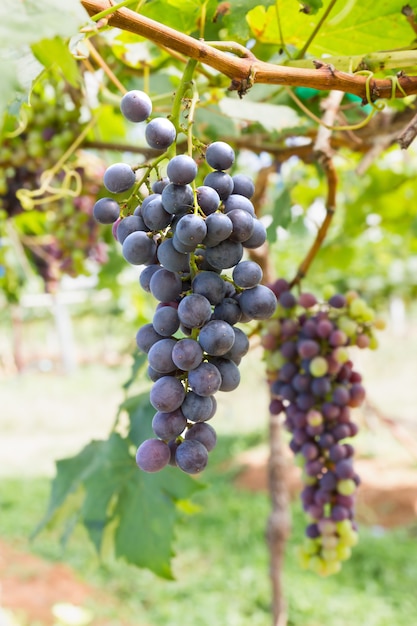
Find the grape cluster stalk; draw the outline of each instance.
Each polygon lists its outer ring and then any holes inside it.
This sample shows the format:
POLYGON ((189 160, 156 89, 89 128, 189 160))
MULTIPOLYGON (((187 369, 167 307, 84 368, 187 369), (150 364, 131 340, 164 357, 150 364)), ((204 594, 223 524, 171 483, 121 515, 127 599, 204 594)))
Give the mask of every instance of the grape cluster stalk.
MULTIPOLYGON (((255 186, 249 177, 239 174, 232 176, 227 171, 233 166, 235 154, 231 146, 219 140, 206 146, 205 159, 212 172, 200 174, 196 161, 189 154, 179 154, 167 159, 166 176, 149 182, 152 193, 142 199, 137 194, 138 184, 134 170, 126 163, 114 163, 106 169, 103 183, 111 194, 131 193, 128 199, 120 200, 111 196, 98 199, 93 213, 100 223, 113 225, 113 233, 122 246, 122 254, 128 263, 143 267, 139 278, 140 286, 158 301, 153 321, 139 328, 136 338, 138 348, 148 355, 148 374, 153 383, 150 393, 150 402, 156 411, 151 424, 156 437, 145 441, 137 449, 136 460, 140 469, 154 473, 171 464, 190 474, 197 474, 207 466, 209 452, 216 444, 216 432, 208 422, 216 412, 216 392, 232 392, 240 383, 239 363, 250 347, 248 337, 237 324, 253 320, 266 320, 274 314, 277 302, 273 291, 261 283, 262 271, 258 263, 243 259, 245 249, 257 248, 266 241, 265 226, 257 219, 251 199, 255 186), (132 205, 132 198, 139 198, 139 204, 126 214, 126 207, 132 205)), ((150 147, 167 151, 176 141, 176 128, 168 118, 155 117, 148 121, 152 111, 152 104, 146 93, 136 90, 123 95, 121 110, 126 119, 135 123, 147 122, 144 136, 150 147)))
POLYGON ((352 418, 351 409, 360 406, 366 396, 361 375, 354 370, 349 348, 356 346, 361 349, 378 347, 374 329, 383 327, 382 321, 375 318, 374 312, 356 292, 332 295, 320 304, 313 294, 305 292, 295 296, 284 279, 278 279, 271 287, 278 299, 278 305, 274 317, 265 323, 261 341, 264 348, 271 397, 270 411, 274 416, 283 413, 285 426, 291 435, 289 445, 302 471, 303 489, 301 495, 303 508, 309 519, 304 542, 299 551, 301 565, 322 575, 328 575, 340 571, 341 562, 350 557, 352 547, 358 542, 357 525, 354 518, 355 494, 360 481, 353 464, 354 448, 351 443, 359 428, 352 418))

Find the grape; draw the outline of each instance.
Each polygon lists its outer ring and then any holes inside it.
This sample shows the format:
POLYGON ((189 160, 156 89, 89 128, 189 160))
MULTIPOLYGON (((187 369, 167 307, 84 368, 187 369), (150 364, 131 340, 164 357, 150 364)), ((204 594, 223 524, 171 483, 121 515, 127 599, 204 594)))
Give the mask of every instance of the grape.
POLYGON ((230 236, 230 241, 236 241, 243 242, 247 240, 251 235, 253 231, 254 227, 254 221, 251 215, 247 212, 240 209, 235 209, 227 213, 227 215, 232 222, 233 226, 232 234, 230 236))
POLYGON ((207 227, 203 218, 194 214, 188 214, 182 217, 181 217, 176 226, 175 235, 183 244, 191 245, 192 243, 195 246, 203 241, 207 233, 207 227))
POLYGON ((180 277, 175 273, 164 268, 159 268, 159 270, 152 274, 149 284, 150 291, 155 298, 161 302, 166 302, 175 301, 180 295, 182 291, 182 282, 180 277))
POLYGON ((157 342, 164 338, 160 334, 156 332, 156 331, 151 323, 146 324, 139 329, 136 335, 136 342, 139 349, 144 352, 148 353, 151 347, 157 342))
POLYGON ((243 242, 243 247, 250 249, 255 249, 261 246, 265 243, 267 235, 265 227, 261 221, 256 219, 257 220, 253 220, 253 231, 251 235, 247 240, 243 242))
POLYGON ((175 127, 169 119, 157 117, 151 120, 147 125, 145 131, 145 137, 148 144, 151 148, 162 150, 166 150, 175 140, 176 136, 176 131, 175 127))
POLYGON ((208 452, 209 452, 215 447, 217 440, 216 432, 212 426, 203 422, 199 422, 192 425, 187 431, 185 435, 185 441, 194 440, 198 441, 204 445, 208 452))
POLYGON ((249 340, 247 336, 241 329, 237 328, 233 328, 234 336, 235 336, 233 344, 230 350, 225 353, 223 357, 230 359, 234 361, 239 360, 249 351, 249 340))
POLYGON ((250 199, 253 195, 255 191, 255 186, 253 182, 249 177, 242 174, 237 174, 232 177, 233 183, 233 194, 238 194, 246 197, 250 199))
POLYGON ((216 190, 211 187, 205 185, 197 187, 196 191, 197 201, 200 208, 206 216, 214 213, 219 207, 220 203, 220 199, 219 195, 216 190))
POLYGON ((185 396, 184 388, 181 382, 172 376, 163 376, 155 382, 151 389, 150 396, 150 400, 153 407, 157 410, 163 412, 172 412, 179 408, 183 403, 185 396))
POLYGON ((220 371, 211 363, 203 362, 195 369, 189 372, 188 381, 190 387, 197 395, 204 396, 209 396, 215 394, 220 388, 222 381, 220 371))
POLYGON ((181 409, 185 417, 192 422, 203 422, 209 420, 213 415, 213 402, 214 398, 211 396, 202 396, 190 391, 186 395, 181 407, 181 409))
POLYGON ((212 319, 219 319, 228 322, 231 326, 239 322, 241 318, 242 314, 239 305, 235 299, 231 298, 224 298, 220 303, 216 305, 213 311, 212 319))
POLYGON ((172 354, 173 348, 176 342, 175 339, 169 338, 164 338, 153 344, 148 353, 148 361, 150 366, 157 372, 165 374, 175 371, 176 367, 172 359, 172 354))
POLYGON ((199 343, 193 339, 185 338, 176 342, 172 352, 172 359, 176 367, 184 371, 188 371, 196 368, 202 362, 203 356, 203 351, 199 343))
POLYGON ((167 167, 167 175, 171 182, 176 184, 185 185, 192 182, 195 178, 197 174, 197 165, 193 159, 186 155, 178 155, 170 160, 167 167))
POLYGON ((219 389, 221 391, 227 392, 235 390, 238 386, 240 382, 240 373, 238 368, 236 364, 231 360, 225 358, 217 357, 210 357, 210 363, 214 365, 220 373, 221 377, 221 383, 219 389))
POLYGON ((141 216, 130 215, 122 219, 118 225, 117 232, 117 239, 119 243, 123 244, 127 236, 134 232, 140 231, 144 232, 148 232, 148 228, 145 224, 141 216))
POLYGON ((254 207, 251 201, 247 198, 243 196, 235 194, 231 194, 225 201, 224 204, 225 213, 227 214, 234 210, 242 210, 248 213, 253 217, 255 216, 255 212, 254 207))
POLYGON ((235 157, 234 152, 230 145, 224 142, 220 141, 216 141, 211 144, 207 147, 206 154, 206 161, 213 169, 218 170, 225 170, 230 168, 233 164, 235 157))
POLYGON ((221 320, 212 320, 205 324, 201 329, 199 335, 198 340, 202 348, 208 355, 215 356, 221 356, 231 349, 235 340, 234 329, 228 323, 221 320))
POLYGON ((151 262, 155 254, 156 248, 154 241, 147 236, 148 235, 141 231, 135 231, 127 236, 122 245, 122 252, 125 259, 130 263, 134 265, 139 265, 151 262))
POLYGON ((200 271, 195 277, 192 282, 192 287, 193 293, 202 295, 213 305, 219 304, 224 298, 226 290, 225 282, 219 275, 214 272, 208 271, 200 271))
POLYGON ((194 196, 192 188, 188 185, 178 185, 170 182, 163 190, 161 196, 164 209, 169 213, 179 215, 187 213, 193 208, 194 202, 194 196))
POLYGON ((218 194, 221 200, 225 200, 232 193, 233 187, 233 181, 230 175, 224 172, 220 171, 215 171, 208 174, 204 179, 203 184, 214 189, 218 194))
POLYGON ((196 244, 185 244, 179 240, 176 234, 175 232, 172 238, 172 244, 176 251, 182 254, 187 254, 191 252, 194 252, 196 248, 196 244))
POLYGON ((206 252, 206 259, 213 268, 221 270, 235 266, 241 259, 243 255, 243 248, 241 243, 227 240, 221 242, 217 245, 211 248, 208 248, 206 252))
POLYGON ((190 328, 200 328, 211 318, 211 306, 209 301, 203 296, 199 294, 190 294, 182 299, 178 307, 178 315, 181 323, 190 328))
POLYGON ((169 179, 165 177, 154 182, 151 187, 153 192, 156 194, 162 194, 163 189, 170 183, 169 179))
POLYGON ((175 458, 177 466, 186 473, 195 474, 201 472, 206 467, 208 460, 208 452, 206 447, 199 441, 190 439, 182 442, 177 448, 175 458))
POLYGON ((116 194, 124 192, 132 188, 136 181, 135 173, 130 166, 124 163, 115 163, 107 168, 104 174, 103 182, 107 190, 116 194))
POLYGON ((159 246, 157 250, 157 257, 160 263, 168 270, 172 272, 189 272, 189 254, 184 254, 177 251, 174 247, 171 239, 165 239, 159 246))
POLYGON ((165 337, 169 337, 175 333, 178 329, 180 324, 179 321, 178 314, 176 309, 170 306, 167 306, 159 309, 155 312, 152 324, 157 332, 161 335, 165 337))
POLYGON ((149 230, 156 231, 166 228, 172 222, 172 215, 165 211, 162 202, 161 196, 157 196, 156 198, 149 202, 144 207, 142 204, 142 218, 149 230))
POLYGON ((120 212, 120 207, 118 203, 114 200, 110 198, 100 198, 95 204, 93 208, 93 214, 96 221, 102 224, 110 224, 115 222, 119 218, 120 212))
POLYGON ((139 281, 140 285, 144 291, 150 293, 150 281, 154 273, 155 273, 161 269, 160 265, 153 264, 149 265, 142 270, 139 277, 139 281))
POLYGON ((236 265, 233 271, 232 276, 234 281, 239 287, 244 288, 250 288, 254 287, 260 283, 262 279, 263 273, 261 268, 256 262, 252 261, 242 261, 236 265))
POLYGON ((233 228, 233 224, 229 217, 222 213, 214 213, 207 216, 205 221, 207 232, 207 234, 203 242, 207 247, 212 247, 225 240, 231 235, 233 228))
POLYGON ((171 455, 170 450, 167 444, 159 439, 147 439, 139 447, 136 453, 136 463, 143 471, 150 472, 156 472, 162 470, 169 462, 171 455))
POLYGON ((152 422, 152 428, 156 436, 163 440, 168 441, 176 438, 186 429, 187 421, 180 408, 172 412, 166 413, 158 411, 154 416, 152 422))
POLYGON ((263 285, 257 285, 257 286, 243 291, 239 299, 239 305, 244 315, 245 315, 253 319, 267 319, 272 316, 275 311, 277 303, 274 293, 267 287, 263 285))
POLYGON ((129 121, 138 123, 146 120, 151 115, 152 109, 152 103, 148 95, 142 91, 137 90, 133 90, 128 92, 122 97, 120 105, 121 111, 124 117, 129 121))

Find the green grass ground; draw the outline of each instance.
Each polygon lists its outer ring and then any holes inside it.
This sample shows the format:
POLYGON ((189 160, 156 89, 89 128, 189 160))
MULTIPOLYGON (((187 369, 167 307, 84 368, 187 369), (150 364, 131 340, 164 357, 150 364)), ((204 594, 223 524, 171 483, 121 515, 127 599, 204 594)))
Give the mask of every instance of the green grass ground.
MULTIPOLYGON (((233 483, 234 473, 225 469, 225 462, 265 438, 267 422, 267 399, 259 353, 254 353, 242 366, 243 384, 238 392, 222 395, 218 415, 213 422, 221 437, 203 479, 208 485, 194 500, 201 510, 193 515, 185 515, 178 527, 174 562, 175 582, 162 581, 150 573, 119 562, 100 563, 82 530, 78 528, 63 553, 56 533, 43 533, 30 545, 28 536, 45 511, 49 493, 49 477, 54 471, 54 460, 76 453, 92 437, 106 437, 123 396, 121 385, 129 375, 129 359, 111 367, 99 361, 79 368, 72 376, 64 377, 55 372, 41 373, 34 364, 24 376, 0 379, 1 410, 0 415, 0 538, 52 561, 65 560, 85 582, 95 584, 116 600, 112 610, 97 603, 92 607, 95 615, 111 617, 111 626, 118 626, 124 621, 140 626, 266 626, 271 624, 267 550, 264 539, 269 503, 266 494, 237 490, 233 483)), ((299 569, 294 548, 302 538, 304 521, 299 506, 293 504, 293 533, 288 545, 284 576, 289 612, 289 626, 413 626, 417 621, 417 536, 415 527, 389 531, 378 528, 361 528, 361 542, 339 575, 324 580, 299 569)), ((364 371, 370 399, 389 415, 415 427, 416 386, 415 381, 415 360, 417 337, 415 330, 402 338, 381 335, 381 349, 376 353, 360 353, 359 369, 364 371)), ((361 453, 404 456, 404 449, 393 440, 390 432, 379 428, 360 437, 361 453)), ((88 333, 89 326, 78 335, 78 347, 87 353, 98 335, 88 333)), ((120 344, 129 345, 130 327, 118 339, 120 344)), ((4 334, 0 345, 8 344, 4 334)), ((105 332, 112 332, 106 322, 105 332)))
MULTIPOLYGON (((50 483, 44 478, 5 478, 0 481, 0 537, 23 549, 27 549, 49 560, 65 559, 85 581, 105 590, 116 602, 111 612, 100 605, 92 606, 95 616, 112 618, 114 626, 125 620, 138 626, 210 626, 217 624, 232 626, 265 626, 270 624, 270 593, 268 575, 268 556, 264 540, 265 525, 269 510, 268 497, 261 493, 250 493, 236 489, 233 482, 236 471, 225 470, 227 460, 259 441, 259 436, 248 435, 236 438, 223 436, 213 454, 210 466, 204 478, 207 486, 195 499, 201 510, 192 515, 184 515, 177 532, 174 563, 175 582, 160 580, 152 574, 119 562, 100 564, 82 530, 77 530, 63 552, 56 533, 44 532, 30 545, 27 538, 44 511, 50 483)), ((293 504, 293 534, 288 545, 284 576, 290 626, 412 626, 417 614, 417 545, 416 528, 387 531, 376 528, 361 528, 361 541, 339 575, 324 579, 299 569, 295 555, 295 547, 302 537, 304 521, 299 505, 293 504)))

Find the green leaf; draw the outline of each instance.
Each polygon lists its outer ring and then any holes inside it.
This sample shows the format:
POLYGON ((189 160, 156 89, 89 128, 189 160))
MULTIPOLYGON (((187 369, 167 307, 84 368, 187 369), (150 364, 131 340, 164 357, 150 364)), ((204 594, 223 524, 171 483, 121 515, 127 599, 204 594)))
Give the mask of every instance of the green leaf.
POLYGON ((45 526, 50 522, 60 508, 64 506, 69 497, 75 494, 81 485, 85 477, 90 470, 96 454, 101 442, 93 441, 84 448, 80 453, 75 456, 57 461, 56 466, 56 477, 52 480, 51 492, 47 512, 35 531, 35 535, 45 526))
POLYGON ((130 423, 130 427, 128 437, 135 445, 138 445, 153 435, 151 424, 154 415, 156 411, 150 403, 149 398, 149 393, 147 392, 129 398, 119 406, 119 411, 125 410, 128 414, 130 423))
MULTIPOLYGON (((98 552, 114 543, 116 555, 135 565, 148 568, 160 576, 172 579, 170 561, 173 555, 174 528, 186 500, 204 486, 196 480, 174 468, 168 468, 156 474, 148 474, 138 469, 131 448, 131 441, 113 432, 107 441, 96 441, 89 444, 76 456, 57 462, 57 476, 53 481, 48 511, 35 534, 52 521, 64 524, 64 536, 72 529, 77 518, 82 522, 98 552), (176 506, 177 501, 181 502, 181 508, 176 506)), ((140 406, 145 406, 142 398, 140 406)))
POLYGON ((127 391, 136 379, 139 373, 144 367, 147 362, 147 358, 146 354, 140 352, 136 352, 134 356, 134 360, 129 378, 123 385, 123 390, 127 391))
POLYGON ((309 14, 313 14, 317 13, 318 10, 322 8, 323 4, 322 0, 303 0, 301 3, 303 8, 301 9, 303 13, 309 14))
MULTIPOLYGON (((388 0, 378 3, 373 0, 351 0, 350 2, 337 4, 332 10, 308 49, 309 54, 317 56, 332 54, 352 55, 404 47, 414 47, 412 32, 408 23, 401 11, 404 4, 403 0, 388 0)), ((247 16, 247 20, 254 36, 264 43, 291 46, 301 49, 321 19, 322 11, 307 15, 299 11, 299 6, 292 0, 279 0, 274 7, 267 8, 263 5, 256 6, 247 16)), ((327 8, 330 0, 323 3, 323 10, 327 8)))
POLYGON ((68 45, 60 37, 55 37, 52 39, 45 39, 32 45, 31 48, 36 59, 47 69, 58 66, 66 80, 76 88, 80 78, 77 64, 69 49, 68 45))
MULTIPOLYGON (((249 26, 246 20, 247 14, 259 3, 258 0, 237 0, 230 4, 229 12, 224 15, 223 22, 228 31, 228 37, 241 43, 245 43, 251 36, 249 26)), ((263 3, 264 8, 275 4, 275 0, 268 0, 263 3)))
POLYGON ((267 239, 270 244, 274 243, 277 239, 277 230, 280 225, 284 229, 290 224, 292 216, 291 213, 292 200, 288 188, 284 187, 274 203, 272 215, 272 221, 267 230, 267 239))
POLYGON ((81 510, 83 522, 95 547, 99 552, 102 539, 102 534, 109 519, 108 512, 109 505, 112 499, 120 490, 126 480, 132 479, 134 474, 137 470, 136 466, 129 451, 129 446, 126 440, 121 438, 119 434, 113 433, 107 441, 102 441, 97 449, 93 464, 83 482, 86 494, 81 510))

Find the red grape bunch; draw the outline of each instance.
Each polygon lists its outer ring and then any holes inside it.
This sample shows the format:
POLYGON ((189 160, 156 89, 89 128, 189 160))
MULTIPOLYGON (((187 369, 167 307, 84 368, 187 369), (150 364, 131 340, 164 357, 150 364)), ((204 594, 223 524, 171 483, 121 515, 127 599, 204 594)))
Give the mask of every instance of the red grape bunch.
POLYGON ((353 464, 354 449, 351 442, 359 430, 352 418, 351 409, 360 406, 365 396, 361 375, 353 369, 349 350, 351 346, 376 348, 377 343, 373 328, 380 326, 372 310, 356 293, 351 292, 346 295, 336 294, 320 305, 312 293, 302 293, 296 298, 285 279, 278 279, 271 287, 278 299, 276 314, 265 325, 262 341, 264 347, 271 395, 270 412, 277 415, 283 412, 285 416, 285 426, 291 434, 290 447, 303 471, 304 488, 301 494, 302 505, 310 521, 306 529, 306 539, 300 550, 301 562, 306 567, 325 576, 339 571, 342 561, 350 556, 351 548, 357 541, 357 528, 354 518, 355 493, 360 481, 353 464))
MULTIPOLYGON (((153 295, 158 302, 153 321, 140 328, 136 337, 138 348, 148 354, 148 373, 153 383, 149 399, 155 410, 152 426, 156 437, 145 441, 138 448, 136 458, 138 466, 144 471, 155 472, 172 463, 187 473, 196 474, 206 467, 209 451, 216 445, 216 432, 207 422, 214 416, 217 404, 215 394, 220 391, 229 392, 237 388, 240 381, 238 365, 249 348, 248 337, 236 324, 252 320, 266 320, 274 314, 277 302, 272 290, 261 284, 262 270, 256 262, 243 260, 244 250, 261 246, 266 240, 265 226, 257 219, 251 199, 255 187, 249 177, 227 173, 234 163, 235 155, 231 145, 217 140, 206 148, 205 159, 213 171, 205 175, 199 174, 197 163, 189 154, 179 154, 167 160, 166 178, 150 181, 153 193, 142 199, 130 215, 123 215, 121 207, 129 206, 138 186, 135 173, 128 164, 118 163, 109 166, 104 175, 104 186, 113 194, 130 193, 129 199, 102 198, 95 204, 94 215, 100 223, 113 223, 113 231, 122 248, 122 254, 128 263, 143 267, 139 279, 142 288, 153 295)), ((166 150, 176 141, 176 128, 169 119, 157 117, 146 123, 145 138, 150 147, 166 150)), ((134 90, 123 97, 120 109, 128 120, 142 123, 151 115, 152 105, 147 95, 134 90)))

